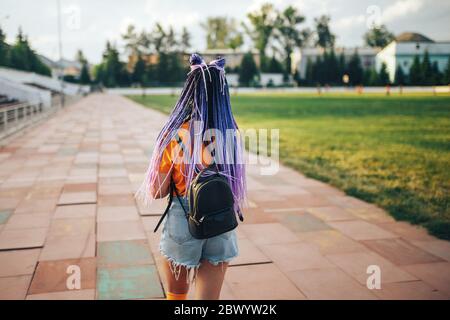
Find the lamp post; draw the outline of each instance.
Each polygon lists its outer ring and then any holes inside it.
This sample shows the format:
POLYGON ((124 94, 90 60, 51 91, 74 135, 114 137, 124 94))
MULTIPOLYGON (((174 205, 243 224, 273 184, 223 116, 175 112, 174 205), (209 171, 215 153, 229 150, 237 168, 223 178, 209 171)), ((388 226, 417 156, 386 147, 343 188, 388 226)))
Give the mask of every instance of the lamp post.
POLYGON ((60 91, 61 107, 64 107, 64 90, 63 92, 64 87, 63 76, 62 55, 62 37, 61 16, 61 5, 60 0, 57 0, 57 14, 58 34, 58 47, 59 63, 58 63, 60 86, 60 91))

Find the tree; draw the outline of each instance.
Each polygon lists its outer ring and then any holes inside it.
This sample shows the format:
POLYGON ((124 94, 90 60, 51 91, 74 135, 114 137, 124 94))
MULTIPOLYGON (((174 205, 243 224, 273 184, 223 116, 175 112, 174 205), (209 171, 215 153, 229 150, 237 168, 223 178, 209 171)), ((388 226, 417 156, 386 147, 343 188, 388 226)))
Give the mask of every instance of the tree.
POLYGON ((268 63, 266 71, 270 73, 283 73, 284 71, 283 66, 280 61, 278 61, 274 54, 268 63))
POLYGON ((432 85, 433 83, 433 76, 432 65, 430 60, 428 51, 426 49, 425 51, 421 65, 422 85, 432 85))
POLYGON ((170 26, 168 32, 166 33, 165 44, 165 52, 170 52, 175 51, 177 46, 178 46, 178 41, 177 41, 175 32, 172 26, 170 26))
POLYGON ((444 72, 443 79, 444 84, 450 84, 450 56, 449 56, 447 64, 447 66, 444 72))
POLYGON ((357 51, 356 49, 354 53, 348 63, 348 72, 349 80, 350 84, 355 85, 360 85, 362 84, 363 76, 363 69, 361 65, 361 61, 357 51))
POLYGON ((241 67, 239 71, 239 83, 244 86, 249 86, 253 84, 255 80, 255 79, 258 75, 258 69, 254 60, 251 52, 247 52, 249 53, 244 54, 241 64, 241 67))
POLYGON ((384 86, 387 85, 391 84, 390 83, 389 75, 387 71, 387 67, 385 63, 383 62, 381 65, 380 70, 378 76, 380 84, 384 86))
POLYGON ((124 86, 128 86, 130 82, 130 78, 124 63, 120 61, 118 49, 108 41, 104 52, 102 61, 100 65, 95 68, 96 77, 96 81, 101 83, 108 87, 124 86))
POLYGON ((318 18, 314 19, 315 23, 316 41, 316 45, 323 48, 332 48, 334 47, 335 39, 335 35, 331 33, 329 26, 330 21, 330 17, 325 15, 323 15, 318 18))
POLYGON ((364 71, 364 79, 363 83, 368 86, 378 86, 381 84, 380 80, 379 75, 375 69, 373 68, 371 68, 364 71))
POLYGON ((387 29, 385 25, 380 25, 382 26, 375 26, 368 31, 364 34, 364 38, 365 44, 371 47, 379 47, 383 48, 384 47, 391 42, 395 38, 393 34, 389 31, 387 29))
POLYGON ((155 73, 155 77, 159 84, 171 85, 176 83, 182 81, 185 73, 185 71, 182 64, 180 55, 176 52, 161 52, 159 55, 159 62, 152 71, 155 73))
POLYGON ((296 47, 301 47, 310 34, 309 30, 305 29, 301 30, 300 31, 299 26, 305 19, 302 15, 299 14, 296 8, 292 6, 288 6, 284 11, 278 14, 275 25, 276 27, 276 32, 275 37, 280 45, 284 52, 285 64, 285 71, 287 75, 291 75, 291 55, 293 51, 296 47))
POLYGON ((33 72, 44 75, 49 76, 51 75, 51 71, 49 67, 45 65, 31 47, 26 36, 25 36, 22 31, 20 27, 16 40, 15 44, 11 47, 10 52, 10 66, 13 68, 26 71, 33 72))
POLYGON ((275 27, 277 16, 277 12, 272 4, 268 3, 264 3, 260 8, 253 12, 247 13, 248 24, 243 24, 244 28, 246 32, 252 40, 254 47, 258 50, 260 57, 261 65, 261 69, 264 70, 266 62, 266 49, 271 38, 275 27))
POLYGON ((189 32, 186 27, 183 27, 180 42, 180 48, 182 52, 186 52, 190 49, 191 45, 191 36, 189 32))
POLYGON ((153 37, 153 45, 157 53, 158 52, 159 53, 166 50, 166 43, 165 45, 166 39, 166 33, 163 27, 160 23, 156 23, 153 32, 152 31, 153 37))
POLYGON ((399 86, 402 86, 406 84, 406 77, 402 67, 400 66, 402 65, 398 65, 396 69, 395 80, 395 84, 399 86))
POLYGON ((76 59, 82 66, 80 72, 79 79, 79 83, 82 84, 90 84, 91 82, 91 80, 89 72, 89 66, 88 62, 83 53, 81 50, 78 50, 76 55, 76 59))
POLYGON ((82 66, 80 73, 79 79, 79 83, 82 84, 90 84, 91 82, 91 78, 89 72, 88 66, 87 63, 84 63, 82 66))
POLYGON ((122 38, 125 42, 125 48, 127 52, 131 55, 135 55, 139 54, 140 50, 140 44, 139 37, 137 33, 134 25, 130 24, 127 28, 126 32, 122 35, 122 38))
POLYGON ((228 46, 233 50, 235 50, 239 48, 243 45, 244 41, 243 37, 241 32, 237 31, 236 31, 234 35, 230 37, 230 38, 228 41, 228 46))
POLYGON ((420 85, 423 83, 422 70, 420 60, 418 55, 415 55, 413 62, 410 68, 409 73, 410 84, 413 85, 420 85))
POLYGON ((215 17, 208 17, 205 23, 200 24, 206 32, 207 49, 221 49, 228 48, 229 46, 230 35, 236 33, 236 24, 234 19, 228 19, 225 15, 224 17, 219 16, 215 17))
POLYGON ((443 76, 441 72, 439 70, 437 61, 434 61, 432 64, 431 68, 432 78, 432 85, 438 85, 442 84, 443 76))
POLYGON ((329 49, 331 50, 325 50, 323 54, 323 58, 322 61, 323 65, 323 69, 327 71, 324 74, 324 79, 323 77, 324 84, 339 84, 341 76, 339 70, 339 65, 335 53, 333 49, 329 49))
POLYGON ((308 57, 306 65, 305 76, 305 81, 307 85, 313 85, 315 80, 314 77, 314 62, 308 57))
POLYGON ((347 73, 347 68, 344 54, 342 51, 338 59, 338 84, 342 84, 342 79, 343 75, 347 73))
POLYGON ((139 86, 144 86, 145 82, 145 78, 146 66, 145 62, 141 55, 139 55, 136 64, 134 65, 133 72, 131 76, 133 83, 137 83, 141 85, 139 86))
POLYGON ((9 46, 6 42, 6 35, 4 34, 2 29, 0 27, 0 66, 8 66, 10 65, 9 58, 9 50, 10 50, 9 46))

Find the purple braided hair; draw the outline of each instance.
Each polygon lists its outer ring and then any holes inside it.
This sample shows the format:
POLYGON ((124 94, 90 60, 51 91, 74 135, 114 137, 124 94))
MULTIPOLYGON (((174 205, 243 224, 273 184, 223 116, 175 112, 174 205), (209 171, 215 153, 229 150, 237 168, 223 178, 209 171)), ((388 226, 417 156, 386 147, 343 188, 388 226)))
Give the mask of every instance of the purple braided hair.
POLYGON ((188 122, 192 151, 184 155, 184 168, 182 172, 185 178, 187 187, 191 182, 198 170, 198 164, 202 163, 201 158, 203 142, 208 140, 207 130, 211 129, 222 136, 226 143, 222 143, 219 139, 215 141, 213 157, 220 173, 227 177, 231 187, 235 201, 237 212, 242 220, 242 214, 240 210, 246 202, 246 185, 244 155, 238 127, 232 114, 228 86, 224 72, 225 59, 221 58, 210 62, 208 66, 199 54, 192 54, 190 58, 191 70, 188 75, 180 96, 166 123, 157 137, 156 144, 143 182, 135 195, 147 205, 153 200, 150 193, 151 187, 157 180, 161 186, 159 168, 163 152, 169 143, 174 139, 183 123, 188 122), (201 124, 201 128, 196 128, 197 124, 201 124))

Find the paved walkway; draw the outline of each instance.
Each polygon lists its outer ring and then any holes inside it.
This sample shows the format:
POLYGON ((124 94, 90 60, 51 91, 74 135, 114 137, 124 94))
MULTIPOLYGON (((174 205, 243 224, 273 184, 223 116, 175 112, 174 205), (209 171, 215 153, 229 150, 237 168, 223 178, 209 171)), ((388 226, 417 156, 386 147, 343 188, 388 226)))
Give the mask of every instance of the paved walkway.
MULTIPOLYGON (((163 299, 165 284, 160 272, 161 258, 157 251, 159 235, 153 234, 152 230, 165 203, 157 203, 150 208, 141 207, 132 196, 142 179, 155 136, 165 120, 165 115, 144 108, 119 96, 92 95, 62 111, 54 117, 12 141, 0 151, 0 298, 35 299, 109 299, 163 299), (77 284, 71 281, 81 270, 81 290, 69 290, 67 284, 77 284)), ((259 176, 259 167, 250 167, 248 172, 250 208, 245 211, 246 221, 238 227, 240 255, 228 270, 222 293, 222 299, 380 299, 403 298, 450 299, 450 244, 430 236, 423 230, 401 222, 396 222, 383 211, 374 206, 348 196, 329 186, 283 167, 275 177, 259 176), (368 265, 378 265, 381 270, 381 290, 369 290, 366 286, 368 265)))

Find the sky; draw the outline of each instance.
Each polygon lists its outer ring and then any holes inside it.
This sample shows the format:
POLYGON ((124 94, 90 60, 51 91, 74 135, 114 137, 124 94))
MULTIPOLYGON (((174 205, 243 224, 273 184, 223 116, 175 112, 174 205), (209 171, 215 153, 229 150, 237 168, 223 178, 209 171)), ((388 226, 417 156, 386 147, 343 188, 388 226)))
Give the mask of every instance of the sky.
MULTIPOLYGON (((188 1, 172 0, 61 0, 61 17, 63 58, 72 59, 80 48, 91 63, 99 63, 107 40, 114 41, 120 49, 124 46, 121 37, 129 24, 134 24, 138 30, 152 31, 155 22, 159 22, 166 26, 172 25, 179 32, 185 25, 192 34, 192 50, 199 51, 205 49, 205 32, 199 25, 209 16, 226 16, 245 21, 247 13, 253 11, 263 3, 270 2, 280 9, 292 4, 306 17, 304 27, 313 27, 314 18, 324 14, 331 15, 331 28, 336 37, 336 45, 350 47, 363 45, 362 37, 372 23, 383 23, 395 34, 409 31, 421 33, 437 41, 450 41, 450 0, 268 0, 192 0, 188 1)), ((0 0, 0 25, 6 34, 8 43, 14 42, 19 26, 28 35, 33 48, 38 52, 54 59, 58 59, 57 0, 0 0)))

